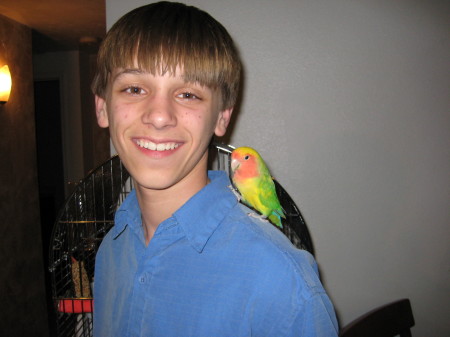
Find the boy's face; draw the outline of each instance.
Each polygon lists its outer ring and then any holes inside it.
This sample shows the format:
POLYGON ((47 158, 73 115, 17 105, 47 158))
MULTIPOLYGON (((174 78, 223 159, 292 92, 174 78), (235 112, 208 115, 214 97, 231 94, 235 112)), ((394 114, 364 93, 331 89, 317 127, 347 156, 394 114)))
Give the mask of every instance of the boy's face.
MULTIPOLYGON (((207 166, 207 150, 212 135, 223 136, 231 116, 232 109, 219 111, 220 99, 218 92, 197 83, 187 83, 183 80, 182 73, 178 70, 174 77, 168 74, 155 76, 137 69, 118 69, 112 73, 106 92, 105 98, 96 97, 96 107, 98 123, 102 127, 109 127, 111 139, 121 159, 137 184, 147 189, 160 190, 168 189, 180 183, 200 183, 198 179, 205 179, 207 166)), ((189 184, 182 187, 188 188, 189 184)))

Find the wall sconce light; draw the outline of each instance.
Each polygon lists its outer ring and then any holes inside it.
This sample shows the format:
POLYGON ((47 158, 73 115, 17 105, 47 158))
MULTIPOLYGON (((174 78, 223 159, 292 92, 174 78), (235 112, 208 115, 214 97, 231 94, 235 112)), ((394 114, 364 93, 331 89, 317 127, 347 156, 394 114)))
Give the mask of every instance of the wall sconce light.
POLYGON ((4 65, 4 66, 0 68, 0 104, 5 104, 8 100, 10 95, 11 87, 12 83, 11 76, 8 65, 4 65))

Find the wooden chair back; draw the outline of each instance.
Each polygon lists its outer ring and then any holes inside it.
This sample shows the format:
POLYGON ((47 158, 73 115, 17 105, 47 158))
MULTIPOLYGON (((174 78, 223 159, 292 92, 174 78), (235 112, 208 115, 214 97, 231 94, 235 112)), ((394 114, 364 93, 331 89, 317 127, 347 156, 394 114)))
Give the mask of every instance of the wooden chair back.
POLYGON ((415 323, 410 302, 409 299, 403 299, 384 305, 368 312, 350 323, 343 328, 340 333, 339 337, 391 337, 395 336, 406 337, 412 337, 410 329, 415 323))

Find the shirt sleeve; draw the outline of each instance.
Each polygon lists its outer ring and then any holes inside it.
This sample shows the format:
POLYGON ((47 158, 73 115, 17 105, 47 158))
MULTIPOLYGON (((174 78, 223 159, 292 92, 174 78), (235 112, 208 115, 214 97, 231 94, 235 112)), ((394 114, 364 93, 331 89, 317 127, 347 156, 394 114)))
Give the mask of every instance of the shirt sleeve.
POLYGON ((272 266, 276 272, 267 272, 271 281, 264 282, 262 274, 258 281, 257 288, 260 295, 254 307, 256 312, 251 318, 253 322, 252 335, 268 337, 338 337, 338 325, 333 305, 319 279, 316 265, 312 257, 301 252, 298 257, 298 264, 294 267, 289 263, 284 264, 280 263, 276 266, 272 266), (273 274, 278 277, 278 282, 273 282, 273 274))
MULTIPOLYGON (((280 322, 279 336, 288 337, 338 337, 338 325, 335 312, 333 305, 322 284, 319 277, 318 267, 314 258, 308 252, 300 251, 295 256, 292 261, 296 262, 295 267, 287 274, 292 276, 283 278, 285 282, 285 287, 279 290, 280 293, 286 292, 281 298, 285 301, 284 306, 291 313, 283 323, 280 322), (288 290, 291 289, 290 296, 288 290)), ((291 255, 286 256, 293 257, 291 255)))
POLYGON ((307 300, 305 300, 301 306, 300 310, 298 310, 290 327, 285 335, 287 337, 338 337, 338 326, 335 313, 331 302, 325 293, 316 293, 307 300))

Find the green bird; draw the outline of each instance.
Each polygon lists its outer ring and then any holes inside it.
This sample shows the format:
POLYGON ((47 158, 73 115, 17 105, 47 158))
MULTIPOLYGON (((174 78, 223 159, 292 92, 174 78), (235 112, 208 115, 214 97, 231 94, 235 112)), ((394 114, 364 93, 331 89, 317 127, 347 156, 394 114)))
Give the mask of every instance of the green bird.
POLYGON ((233 183, 238 190, 244 203, 260 213, 264 218, 268 218, 273 224, 281 228, 283 227, 281 218, 285 218, 285 212, 280 203, 277 195, 274 182, 270 173, 262 158, 257 151, 249 147, 239 147, 234 150, 231 155, 231 163, 232 179, 233 183))

